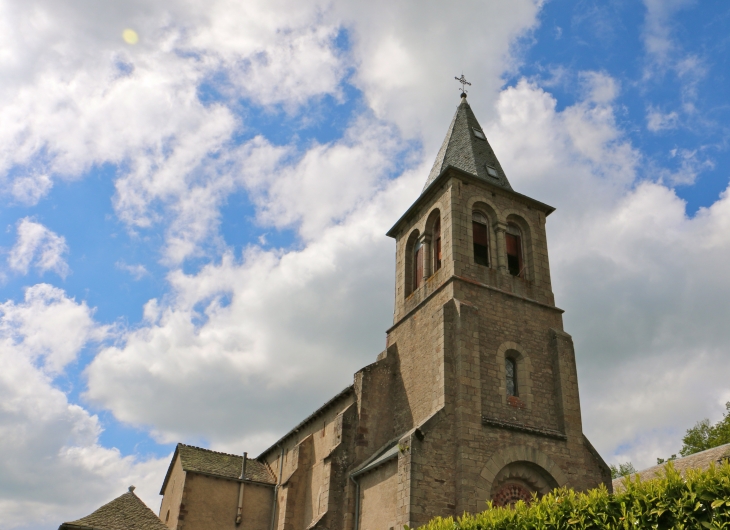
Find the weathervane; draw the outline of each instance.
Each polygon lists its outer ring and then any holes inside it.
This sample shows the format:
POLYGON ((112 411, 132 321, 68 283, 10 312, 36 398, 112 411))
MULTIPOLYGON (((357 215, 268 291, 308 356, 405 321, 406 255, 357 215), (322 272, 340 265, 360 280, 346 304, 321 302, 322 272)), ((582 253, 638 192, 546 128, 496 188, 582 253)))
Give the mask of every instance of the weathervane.
POLYGON ((456 80, 460 82, 462 86, 460 90, 462 91, 462 95, 464 95, 468 92, 465 88, 466 84, 467 85, 471 86, 471 83, 467 81, 465 77, 462 72, 461 78, 455 77, 456 80))

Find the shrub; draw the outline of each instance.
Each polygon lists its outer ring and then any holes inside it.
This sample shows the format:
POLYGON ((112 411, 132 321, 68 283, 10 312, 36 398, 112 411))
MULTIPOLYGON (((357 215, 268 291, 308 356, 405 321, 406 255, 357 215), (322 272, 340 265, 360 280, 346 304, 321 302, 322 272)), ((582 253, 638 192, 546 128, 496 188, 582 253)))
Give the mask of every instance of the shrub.
POLYGON ((730 529, 730 463, 726 461, 720 465, 713 465, 706 471, 688 470, 683 477, 674 468, 671 462, 666 465, 663 476, 642 483, 638 476, 624 478, 625 490, 610 495, 604 485, 584 493, 579 493, 567 488, 558 489, 539 499, 535 498, 530 506, 520 501, 512 508, 495 508, 488 501, 486 511, 474 515, 466 514, 459 518, 436 518, 421 528, 425 530, 524 530, 646 529, 730 529))

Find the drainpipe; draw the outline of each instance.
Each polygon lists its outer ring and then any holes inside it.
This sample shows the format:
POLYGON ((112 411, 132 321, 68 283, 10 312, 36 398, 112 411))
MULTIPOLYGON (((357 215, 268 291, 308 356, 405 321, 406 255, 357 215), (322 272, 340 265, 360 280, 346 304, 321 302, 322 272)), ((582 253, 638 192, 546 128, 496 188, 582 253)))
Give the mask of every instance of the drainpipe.
POLYGON ((242 520, 243 495, 244 491, 244 483, 247 460, 247 452, 243 452, 243 456, 242 469, 240 477, 241 481, 239 484, 239 493, 237 515, 235 521, 236 525, 241 524, 242 520))
POLYGON ((355 517, 354 521, 353 530, 359 530, 359 521, 360 499, 360 486, 359 482, 355 478, 356 474, 351 474, 350 478, 354 483, 356 488, 355 505, 355 517))
POLYGON ((277 510, 278 500, 278 490, 280 486, 282 477, 283 469, 284 454, 284 450, 283 446, 281 446, 279 462, 279 472, 277 484, 275 485, 274 492, 274 500, 272 509, 272 513, 270 526, 270 530, 274 530, 274 527, 277 510))

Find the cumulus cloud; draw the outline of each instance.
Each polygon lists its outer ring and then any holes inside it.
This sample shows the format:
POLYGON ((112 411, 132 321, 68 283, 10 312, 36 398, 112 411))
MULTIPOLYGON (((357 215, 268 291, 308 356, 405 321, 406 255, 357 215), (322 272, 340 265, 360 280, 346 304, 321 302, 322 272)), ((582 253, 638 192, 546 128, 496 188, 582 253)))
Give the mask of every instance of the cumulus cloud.
POLYGON ((41 273, 52 271, 65 278, 69 272, 69 267, 63 256, 69 251, 64 237, 60 236, 41 224, 27 217, 20 220, 17 225, 17 241, 10 251, 7 259, 9 267, 13 270, 22 274, 28 274, 31 265, 41 273))
MULTIPOLYGON (((250 442, 257 449, 351 380, 351 373, 370 360, 382 347, 377 338, 387 324, 392 294, 392 244, 381 235, 418 194, 428 163, 392 181, 374 180, 364 187, 371 192, 353 196, 334 187, 357 206, 343 210, 336 197, 323 198, 324 213, 313 210, 321 183, 305 174, 328 176, 334 158, 345 166, 357 167, 366 149, 343 142, 315 148, 291 170, 274 170, 276 177, 260 176, 266 184, 258 213, 263 219, 288 225, 295 220, 306 242, 305 248, 282 253, 250 247, 241 258, 230 255, 194 274, 172 273, 169 278, 175 296, 170 301, 151 301, 145 310, 147 325, 126 335, 124 344, 106 349, 90 364, 88 398, 112 411, 125 422, 150 426, 161 440, 205 437, 215 445, 233 449, 250 442), (155 407, 147 407, 147 393, 171 397, 155 407), (274 408, 283 412, 273 417, 265 412, 274 408), (242 421, 230 423, 231 413, 242 421)), ((614 82, 600 74, 585 73, 596 88, 586 91, 586 99, 558 112, 554 97, 525 80, 502 92, 495 106, 496 120, 484 126, 515 188, 558 207, 549 224, 554 283, 559 304, 567 309, 567 330, 576 336, 588 432, 606 456, 631 454, 638 466, 651 464, 653 451, 666 451, 666 431, 711 411, 706 397, 718 393, 722 382, 712 379, 701 398, 687 398, 701 373, 697 359, 724 367, 720 313, 707 297, 710 289, 716 289, 720 263, 725 263, 726 197, 691 220, 684 212, 684 204, 661 180, 637 180, 642 158, 617 126, 613 106, 614 82), (661 387, 669 381, 686 389, 681 406, 673 407, 662 401, 661 387), (667 296, 668 284, 675 285, 677 296, 667 296), (706 249, 705 253, 692 252, 693 245, 706 249), (636 404, 649 400, 642 410, 636 404), (682 353, 692 352, 690 362, 682 353)))
POLYGON ((317 5, 287 2, 219 2, 204 6, 174 1, 147 4, 140 2, 103 4, 39 1, 4 4, 4 58, 0 65, 6 83, 0 93, 0 118, 5 125, 0 133, 0 190, 22 203, 33 204, 42 198, 58 179, 78 179, 95 166, 110 163, 120 167, 115 206, 121 219, 131 227, 147 227, 160 223, 171 232, 165 258, 174 263, 197 253, 200 242, 217 229, 217 207, 232 187, 231 158, 226 156, 233 134, 245 126, 235 115, 234 107, 241 96, 262 105, 283 104, 292 113, 310 98, 337 93, 344 65, 335 45, 339 25, 323 22, 317 5), (123 27, 134 27, 140 36, 139 44, 128 46, 121 37, 123 27), (212 93, 210 102, 200 95, 206 90, 212 93), (18 29, 30 24, 27 33, 18 29))
POLYGON ((80 406, 69 402, 67 397, 54 383, 53 376, 74 360, 85 345, 102 338, 107 331, 93 322, 91 310, 84 304, 67 297, 63 291, 46 284, 39 284, 27 289, 24 302, 0 304, 0 439, 3 443, 0 461, 0 511, 4 528, 27 527, 57 527, 60 522, 85 514, 123 492, 130 483, 139 486, 142 497, 155 509, 157 501, 156 490, 166 462, 155 459, 144 460, 121 456, 118 450, 103 447, 97 442, 101 429, 98 418, 80 406))
MULTIPOLYGON (((404 210, 421 184, 421 171, 381 185, 367 201, 361 201, 339 224, 331 221, 315 234, 310 234, 305 248, 284 253, 251 247, 239 258, 226 253, 220 263, 210 264, 194 275, 174 271, 169 277, 174 295, 171 302, 150 301, 145 308, 146 325, 125 335, 124 344, 103 349, 88 367, 88 399, 110 410, 124 422, 147 426, 163 441, 206 438, 215 446, 239 451, 245 441, 252 452, 263 448, 285 429, 349 383, 355 370, 372 361, 384 347, 384 333, 392 316, 392 243, 382 235, 395 219, 392 212, 404 210)), ((317 148, 316 165, 325 173, 334 158, 346 157, 353 166, 366 155, 360 147, 329 146, 332 153, 317 148)), ((294 203, 291 209, 296 215, 311 215, 313 223, 321 223, 320 213, 303 211, 294 203)), ((303 196, 321 188, 313 181, 303 196)), ((339 202, 331 196, 322 206, 339 202)), ((286 173, 281 178, 288 182, 292 177, 286 173)), ((350 198, 348 189, 340 192, 350 198)))
MULTIPOLYGON (((514 40, 536 25, 540 1, 478 2, 446 11, 439 3, 214 1, 202 6, 181 2, 69 3, 42 1, 2 4, 0 70, 9 81, 0 88, 0 187, 17 201, 30 205, 43 198, 58 179, 80 179, 90 168, 109 163, 116 165, 114 208, 119 218, 134 231, 164 226, 163 260, 169 267, 169 294, 146 303, 143 323, 122 331, 116 344, 105 344, 86 369, 88 400, 111 411, 121 421, 146 428, 161 441, 204 440, 225 451, 259 450, 350 381, 352 373, 381 351, 392 311, 393 243, 382 235, 418 195, 458 99, 456 87, 445 82, 463 69, 474 83, 471 101, 515 189, 559 207, 548 222, 554 286, 559 305, 566 309, 566 328, 576 339, 586 431, 605 456, 647 465, 670 452, 668 440, 680 426, 719 412, 728 357, 719 345, 727 342, 721 304, 730 293, 719 266, 727 261, 728 195, 690 219, 669 185, 680 181, 659 169, 646 166, 617 123, 614 102, 621 84, 604 72, 580 72, 583 100, 560 111, 552 94, 526 80, 503 90, 501 75, 520 63, 514 40), (325 94, 338 100, 343 81, 362 89, 366 108, 352 118, 342 139, 299 147, 277 144, 249 129, 242 106, 253 104, 294 117, 325 94), (251 245, 235 256, 218 231, 225 199, 241 188, 249 195, 260 225, 294 230, 295 248, 267 250, 251 245), (213 258, 199 269, 183 272, 180 263, 209 251, 213 258), (141 40, 131 48, 120 39, 123 27, 135 27, 141 40)), ((125 457, 98 444, 99 421, 53 386, 52 378, 77 358, 80 349, 109 333, 93 321, 91 309, 49 286, 30 288, 23 303, 5 303, 3 362, 37 389, 32 396, 13 378, 3 379, 4 407, 17 406, 1 427, 29 433, 11 438, 0 509, 11 520, 20 513, 57 514, 74 503, 59 489, 37 495, 37 455, 51 455, 57 479, 44 486, 63 484, 66 492, 96 488, 87 501, 98 506, 133 478, 158 487, 164 463, 125 457), (35 409, 49 414, 35 420, 35 409), (79 477, 71 489, 67 477, 79 477)), ((647 49, 657 56, 672 48, 661 5, 648 1, 647 49)), ((692 62, 677 63, 678 76, 692 70, 692 62)))
POLYGON ((730 215, 730 196, 726 190, 711 207, 702 209, 692 218, 687 216, 684 202, 675 194, 661 169, 641 167, 641 158, 617 126, 611 104, 583 102, 557 113, 554 99, 537 87, 522 83, 503 92, 498 101, 499 118, 486 130, 515 188, 558 207, 548 223, 553 284, 558 304, 566 310, 566 330, 575 337, 586 431, 607 459, 631 458, 638 466, 652 465, 657 457, 677 452, 683 430, 702 417, 720 415, 725 384, 722 377, 730 367, 724 306, 730 291, 730 284, 722 270, 730 255, 730 242, 726 237, 730 215), (639 167, 656 180, 638 180, 639 167))

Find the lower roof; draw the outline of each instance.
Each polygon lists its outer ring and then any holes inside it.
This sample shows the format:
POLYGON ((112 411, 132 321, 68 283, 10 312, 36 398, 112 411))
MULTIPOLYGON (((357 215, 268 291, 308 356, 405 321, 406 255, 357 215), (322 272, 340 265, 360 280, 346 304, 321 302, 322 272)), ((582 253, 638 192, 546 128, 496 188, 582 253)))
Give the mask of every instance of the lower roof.
MULTIPOLYGON (((671 461, 674 467, 679 472, 683 474, 689 469, 707 470, 712 463, 717 464, 726 459, 730 459, 730 444, 725 444, 720 446, 671 461)), ((638 476, 643 481, 645 481, 660 477, 667 463, 663 463, 643 470, 631 476, 638 476)), ((624 489, 623 481, 625 477, 620 477, 612 481, 614 491, 620 491, 624 489)))
POLYGON ((80 519, 62 524, 58 530, 170 530, 148 506, 132 492, 134 488, 130 487, 130 491, 104 505, 89 515, 80 519))
MULTIPOLYGON (((240 480, 243 466, 243 456, 219 452, 180 443, 177 446, 161 489, 160 494, 164 494, 164 492, 176 460, 179 456, 183 471, 204 474, 226 479, 240 480)), ((244 480, 273 485, 277 482, 267 465, 257 460, 247 458, 244 480)))

